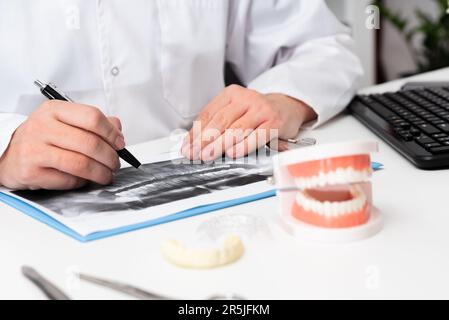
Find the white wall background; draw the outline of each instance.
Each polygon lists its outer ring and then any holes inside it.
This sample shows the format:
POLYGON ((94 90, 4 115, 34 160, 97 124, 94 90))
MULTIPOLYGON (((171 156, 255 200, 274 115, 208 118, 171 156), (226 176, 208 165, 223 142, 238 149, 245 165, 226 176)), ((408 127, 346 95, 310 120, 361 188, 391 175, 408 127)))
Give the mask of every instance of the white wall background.
POLYGON ((365 71, 365 75, 361 82, 362 87, 371 85, 375 83, 376 77, 375 50, 375 31, 366 28, 366 20, 368 16, 366 12, 367 6, 371 4, 372 0, 327 0, 328 5, 340 19, 342 22, 351 27, 356 45, 356 52, 362 61, 365 71))

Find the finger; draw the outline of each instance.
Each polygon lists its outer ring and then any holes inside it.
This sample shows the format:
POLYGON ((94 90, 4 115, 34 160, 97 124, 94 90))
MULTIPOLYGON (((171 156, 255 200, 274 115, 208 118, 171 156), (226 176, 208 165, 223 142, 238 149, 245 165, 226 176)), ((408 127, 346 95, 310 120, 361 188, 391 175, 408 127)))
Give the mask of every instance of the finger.
POLYGON ((31 189, 61 190, 71 190, 80 188, 86 185, 87 181, 85 180, 54 169, 48 168, 39 168, 39 174, 40 180, 35 182, 34 187, 31 187, 31 189))
POLYGON ((257 126, 254 126, 251 117, 246 116, 241 119, 237 120, 242 124, 237 128, 232 125, 218 138, 215 141, 204 148, 201 154, 201 159, 204 161, 211 161, 216 159, 221 156, 229 149, 235 145, 241 142, 251 134, 257 126))
POLYGON ((96 134, 101 137, 113 147, 114 149, 119 150, 123 149, 125 146, 123 135, 118 129, 111 124, 103 113, 97 108, 90 106, 54 100, 47 104, 49 109, 58 120, 72 126, 89 131, 96 134))
POLYGON ((111 124, 121 132, 122 130, 122 125, 120 119, 116 117, 109 117, 107 118, 111 124))
MULTIPOLYGON (((231 104, 221 110, 215 115, 197 138, 193 143, 193 148, 198 147, 201 151, 207 146, 214 143, 233 123, 245 115, 248 110, 248 107, 239 105, 231 104)), ((246 123, 251 122, 247 118, 246 123)))
POLYGON ((193 159, 193 155, 194 151, 195 151, 196 154, 198 151, 194 150, 192 144, 193 144, 193 139, 198 136, 201 132, 203 127, 207 125, 207 124, 210 120, 209 116, 209 112, 207 110, 203 110, 205 111, 202 111, 198 118, 193 122, 193 125, 191 129, 184 139, 183 144, 181 148, 181 154, 188 159, 193 159))
POLYGON ((202 129, 207 125, 212 118, 215 113, 220 109, 230 104, 231 100, 229 96, 225 90, 217 96, 210 102, 208 103, 200 113, 198 117, 195 121, 189 133, 185 138, 183 144, 183 149, 189 147, 197 137, 197 136, 201 134, 202 129))
POLYGON ((274 129, 271 122, 266 122, 261 125, 255 130, 246 138, 243 141, 228 149, 226 152, 229 157, 235 158, 239 158, 251 153, 262 147, 264 147, 266 144, 274 139, 278 138, 279 134, 278 129, 274 129))
POLYGON ((117 152, 107 143, 101 138, 94 133, 70 126, 61 122, 53 121, 48 124, 49 128, 52 132, 52 134, 43 136, 43 139, 48 143, 59 148, 76 152, 84 155, 104 165, 113 171, 118 171, 120 164, 119 158, 117 152))
POLYGON ((215 159, 221 156, 222 154, 233 146, 241 142, 246 138, 257 128, 264 123, 264 118, 262 115, 252 112, 248 112, 238 119, 232 124, 229 127, 223 134, 212 143, 207 146, 202 152, 201 159, 205 161, 210 161, 215 159))
POLYGON ((103 185, 106 185, 111 183, 113 179, 113 174, 111 170, 102 164, 82 154, 68 150, 60 149, 59 148, 50 146, 47 155, 42 162, 40 166, 44 167, 53 168, 71 175, 103 185))

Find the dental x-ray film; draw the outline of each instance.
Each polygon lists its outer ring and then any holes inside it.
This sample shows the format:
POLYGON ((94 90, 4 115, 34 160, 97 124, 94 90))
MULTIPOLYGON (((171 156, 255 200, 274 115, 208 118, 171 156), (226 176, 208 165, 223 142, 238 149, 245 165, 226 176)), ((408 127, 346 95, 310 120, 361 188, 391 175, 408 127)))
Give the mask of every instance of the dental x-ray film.
POLYGON ((113 183, 109 186, 91 185, 78 190, 68 191, 10 191, 11 195, 18 197, 38 208, 82 235, 141 222, 201 206, 266 192, 270 187, 266 181, 268 172, 266 167, 251 163, 221 162, 211 164, 183 162, 175 159, 169 159, 143 165, 141 170, 130 168, 121 169, 117 174, 113 183))

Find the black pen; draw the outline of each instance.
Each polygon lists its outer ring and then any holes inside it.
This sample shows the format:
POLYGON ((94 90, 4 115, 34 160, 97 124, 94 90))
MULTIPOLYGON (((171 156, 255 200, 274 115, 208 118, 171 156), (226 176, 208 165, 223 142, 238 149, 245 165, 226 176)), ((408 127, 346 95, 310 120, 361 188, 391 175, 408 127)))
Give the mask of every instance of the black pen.
MULTIPOLYGON (((40 90, 42 94, 46 97, 51 100, 58 100, 70 102, 75 102, 65 94, 57 90, 56 86, 52 84, 45 84, 38 80, 34 81, 34 83, 40 90)), ((118 156, 138 170, 141 164, 127 149, 117 150, 118 156)))

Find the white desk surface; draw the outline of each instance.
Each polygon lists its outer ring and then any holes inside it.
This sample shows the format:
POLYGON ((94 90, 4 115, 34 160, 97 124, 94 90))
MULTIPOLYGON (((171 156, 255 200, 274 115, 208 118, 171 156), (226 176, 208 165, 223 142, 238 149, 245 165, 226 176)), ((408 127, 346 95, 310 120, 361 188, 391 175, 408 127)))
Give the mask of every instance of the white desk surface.
MULTIPOLYGON (((0 204, 0 299, 42 299, 44 295, 21 275, 20 267, 25 264, 32 266, 64 289, 75 299, 120 299, 129 297, 93 285, 73 282, 70 271, 77 270, 137 285, 157 293, 184 298, 200 299, 216 293, 233 292, 251 299, 325 299, 449 298, 449 171, 426 172, 418 170, 384 143, 380 142, 381 150, 373 159, 385 164, 385 170, 376 173, 373 179, 375 204, 384 213, 385 225, 383 231, 371 239, 343 245, 326 245, 293 241, 270 221, 276 213, 276 197, 172 223, 146 229, 90 243, 82 244, 5 205, 0 204), (212 217, 227 214, 251 214, 263 217, 271 227, 270 243, 253 243, 241 260, 231 266, 209 271, 184 270, 171 266, 162 259, 159 248, 165 239, 190 237, 202 222, 212 217)), ((379 139, 350 116, 341 116, 323 127, 305 135, 316 137, 320 143, 357 139, 379 139)), ((449 68, 420 76, 418 80, 449 80, 449 68)), ((380 91, 400 89, 401 80, 362 91, 380 91)), ((147 144, 156 153, 168 148, 167 138, 147 144)))

